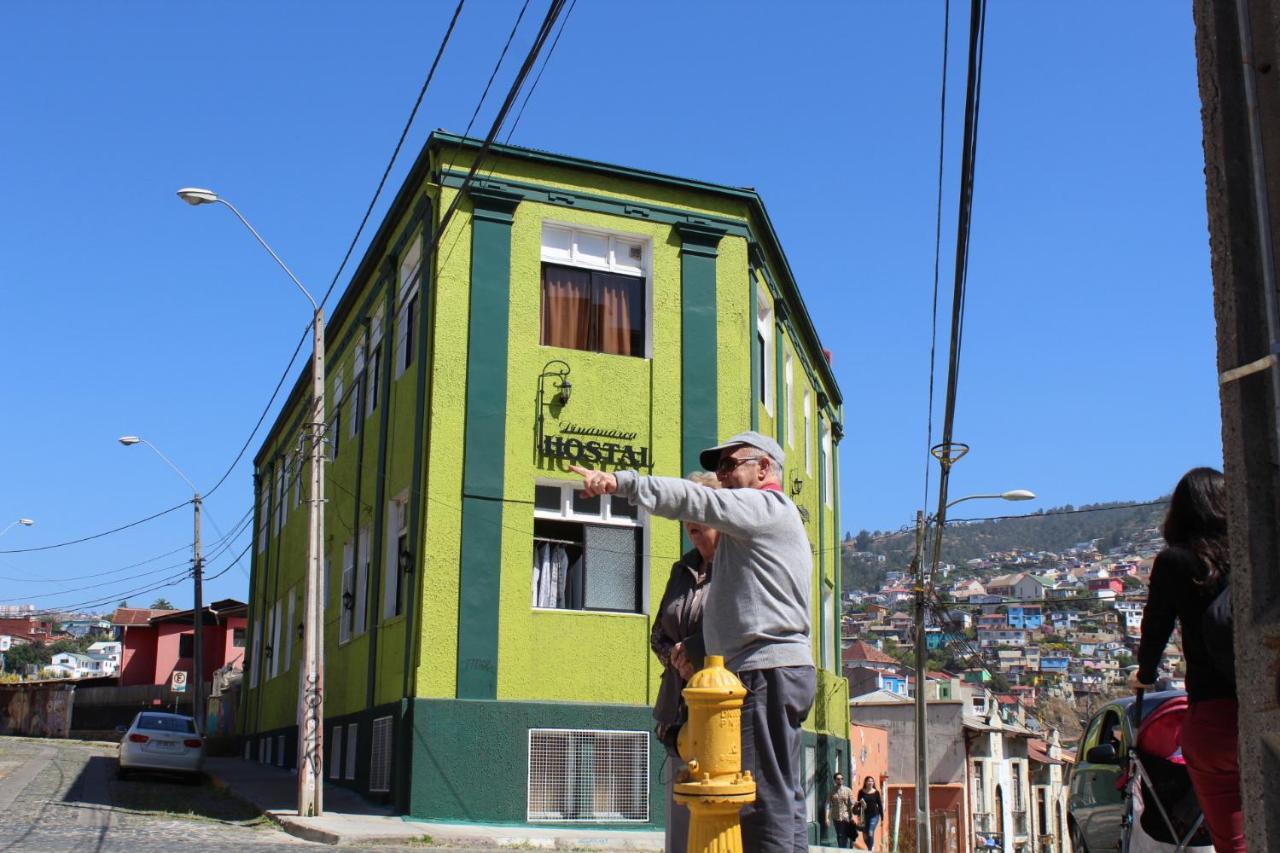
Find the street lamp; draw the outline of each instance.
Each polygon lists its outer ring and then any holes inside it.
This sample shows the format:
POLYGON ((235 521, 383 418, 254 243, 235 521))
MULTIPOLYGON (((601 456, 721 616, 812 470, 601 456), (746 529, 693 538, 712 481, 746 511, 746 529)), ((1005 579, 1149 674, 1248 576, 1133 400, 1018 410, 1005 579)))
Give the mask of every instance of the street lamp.
POLYGON ((35 523, 31 518, 20 518, 11 522, 0 531, 0 536, 2 536, 10 530, 13 526, 20 525, 30 527, 35 523))
POLYGON ((192 696, 194 720, 198 731, 204 734, 205 713, 203 690, 203 607, 202 586, 203 564, 201 545, 201 521, 202 497, 199 490, 186 474, 179 468, 151 442, 138 436, 129 435, 118 438, 120 445, 128 447, 140 444, 146 445, 158 456, 192 489, 194 514, 193 563, 193 678, 194 684, 192 696))
MULTIPOLYGON (((916 785, 917 821, 917 851, 931 851, 930 806, 927 737, 927 705, 926 696, 927 640, 925 628, 925 578, 921 562, 926 526, 938 520, 935 516, 926 517, 922 510, 917 515, 916 548, 912 566, 916 580, 915 599, 915 653, 916 675, 915 715, 916 785)), ((964 501, 980 499, 1000 499, 1010 501, 1032 500, 1037 496, 1029 490, 1018 489, 992 494, 979 494, 969 495, 946 502, 940 512, 945 521, 945 510, 964 501)), ((935 538, 934 549, 935 569, 940 551, 940 544, 935 538)))
POLYGON ((303 817, 323 815, 323 711, 324 629, 322 589, 322 551, 324 540, 324 451, 325 409, 324 320, 323 309, 271 247, 233 205, 209 189, 187 187, 177 191, 177 195, 190 205, 222 204, 232 212, 279 265, 308 300, 313 310, 312 399, 312 412, 310 422, 311 487, 310 491, 308 557, 304 596, 304 626, 297 711, 298 727, 298 814, 303 817))

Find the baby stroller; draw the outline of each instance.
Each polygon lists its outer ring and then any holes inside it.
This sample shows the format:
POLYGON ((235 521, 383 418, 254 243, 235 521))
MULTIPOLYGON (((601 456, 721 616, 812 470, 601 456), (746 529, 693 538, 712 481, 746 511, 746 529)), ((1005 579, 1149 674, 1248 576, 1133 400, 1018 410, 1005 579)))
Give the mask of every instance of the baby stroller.
POLYGON ((1143 718, 1143 692, 1139 691, 1130 711, 1136 733, 1133 747, 1129 751, 1129 769, 1120 782, 1124 786, 1126 805, 1121 832, 1121 850, 1125 853, 1154 853, 1158 851, 1176 851, 1180 853, 1212 853, 1213 847, 1181 752, 1180 733, 1189 703, 1184 693, 1164 699, 1143 718))

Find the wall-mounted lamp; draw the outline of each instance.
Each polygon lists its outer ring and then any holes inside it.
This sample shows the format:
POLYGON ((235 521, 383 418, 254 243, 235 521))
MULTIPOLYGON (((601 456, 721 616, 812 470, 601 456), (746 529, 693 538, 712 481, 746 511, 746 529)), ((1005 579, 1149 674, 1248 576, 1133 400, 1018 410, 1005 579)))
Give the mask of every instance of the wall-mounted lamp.
POLYGON ((550 406, 566 407, 569 403, 573 386, 569 378, 571 368, 568 363, 558 359, 553 359, 544 365, 538 377, 537 400, 537 433, 536 452, 541 452, 542 441, 544 435, 545 409, 550 406), (546 382, 547 378, 555 378, 554 395, 549 398, 546 392, 546 382))
POLYGON ((558 399, 561 406, 566 406, 569 402, 571 394, 572 386, 566 374, 557 385, 558 391, 558 399))
POLYGON ((791 482, 790 492, 793 497, 798 497, 803 490, 804 482, 802 478, 796 475, 791 482))

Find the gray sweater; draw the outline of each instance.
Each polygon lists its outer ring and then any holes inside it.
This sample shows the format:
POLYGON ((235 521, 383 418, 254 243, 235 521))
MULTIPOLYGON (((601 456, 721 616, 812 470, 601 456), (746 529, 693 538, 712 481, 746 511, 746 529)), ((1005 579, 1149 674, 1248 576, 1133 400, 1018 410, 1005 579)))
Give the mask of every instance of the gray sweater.
POLYGON ((616 472, 617 494, 649 512, 667 518, 702 523, 721 532, 715 558, 716 580, 710 584, 703 612, 703 632, 707 654, 724 656, 728 668, 735 671, 791 666, 814 666, 810 642, 812 554, 803 524, 795 505, 779 491, 750 489, 712 489, 681 479, 645 476, 626 470, 616 472))

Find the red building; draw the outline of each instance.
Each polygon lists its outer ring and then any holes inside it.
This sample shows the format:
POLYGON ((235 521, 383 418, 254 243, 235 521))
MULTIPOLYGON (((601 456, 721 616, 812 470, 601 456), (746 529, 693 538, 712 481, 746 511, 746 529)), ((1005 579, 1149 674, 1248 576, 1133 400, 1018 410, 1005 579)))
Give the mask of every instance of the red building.
MULTIPOLYGON (((194 647, 194 619, 192 610, 175 611, 120 607, 113 615, 112 622, 122 646, 120 686, 168 683, 174 671, 192 672, 194 647)), ((231 599, 211 603, 203 612, 204 678, 208 679, 214 671, 229 664, 236 669, 243 669, 247 604, 231 599)))

